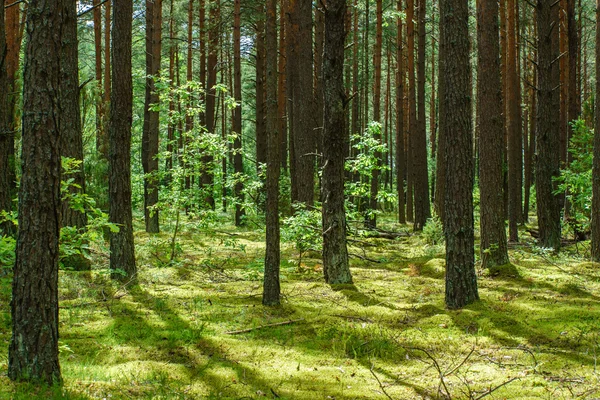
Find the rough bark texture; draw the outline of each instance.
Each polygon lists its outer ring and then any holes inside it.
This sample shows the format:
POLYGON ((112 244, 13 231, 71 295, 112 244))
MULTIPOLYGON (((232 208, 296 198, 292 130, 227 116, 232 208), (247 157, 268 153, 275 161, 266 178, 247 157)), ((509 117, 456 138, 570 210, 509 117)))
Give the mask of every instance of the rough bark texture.
MULTIPOLYGON (((439 103, 438 112, 439 116, 438 125, 438 141, 436 163, 436 183, 434 207, 435 211, 443 224, 445 217, 444 202, 445 196, 445 172, 446 168, 445 159, 445 148, 444 127, 446 114, 444 109, 445 105, 444 99, 446 91, 446 85, 445 76, 442 72, 446 58, 445 51, 444 42, 440 39, 439 51, 438 86, 438 93, 439 103)), ((440 18, 439 31, 440 38, 444 36, 445 27, 440 18)), ((441 0, 440 1, 440 16, 442 7, 441 0)))
MULTIPOLYGON (((404 99, 404 76, 403 45, 402 41, 403 33, 403 27, 402 18, 398 18, 397 23, 396 56, 397 63, 396 70, 396 130, 395 134, 396 158, 396 181, 398 201, 398 222, 402 224, 406 223, 404 178, 405 174, 405 166, 404 127, 404 109, 403 105, 404 99)), ((402 10, 402 0, 397 0, 397 10, 400 14, 402 10)))
POLYGON ((159 112, 150 109, 151 105, 159 103, 159 98, 155 86, 155 81, 158 77, 161 61, 162 35, 162 0, 146 0, 146 81, 144 111, 144 121, 142 139, 142 163, 144 174, 144 215, 146 232, 153 233, 159 233, 159 213, 157 209, 152 209, 158 202, 158 178, 156 174, 158 170, 159 128, 159 112))
POLYGON ((129 280, 134 279, 137 271, 135 260, 132 221, 130 151, 131 145, 132 109, 133 92, 132 87, 132 26, 133 4, 132 0, 123 0, 114 3, 113 12, 112 46, 112 84, 110 107, 109 142, 109 218, 111 222, 119 225, 119 232, 112 232, 110 238, 110 269, 115 270, 119 269, 125 272, 125 276, 118 273, 113 273, 114 278, 129 280))
POLYGON ((522 166, 521 126, 522 122, 521 117, 520 84, 517 64, 518 60, 517 45, 517 5, 515 0, 507 0, 506 4, 507 12, 506 85, 506 98, 508 149, 507 153, 508 159, 508 205, 509 241, 518 242, 518 224, 522 216, 520 198, 522 166))
POLYGON ((417 134, 418 125, 417 112, 417 98, 415 72, 415 30, 414 25, 415 17, 414 13, 415 9, 415 0, 407 0, 407 9, 406 13, 407 29, 407 50, 408 54, 407 59, 408 83, 408 108, 409 106, 407 146, 407 220, 411 222, 415 221, 414 216, 415 204, 417 200, 415 195, 415 148, 414 150, 417 134))
POLYGON ((105 19, 104 42, 105 51, 104 52, 104 79, 103 83, 104 85, 103 95, 104 109, 109 111, 104 113, 103 127, 104 125, 104 134, 101 138, 102 142, 100 146, 101 152, 101 157, 106 160, 108 160, 109 154, 109 133, 108 135, 109 124, 111 91, 112 78, 111 73, 111 29, 112 1, 105 2, 105 19))
POLYGON ((313 98, 313 86, 312 67, 313 63, 312 50, 312 2, 308 0, 290 0, 289 5, 290 30, 289 31, 290 51, 288 55, 288 65, 290 69, 290 83, 288 87, 291 91, 293 135, 292 145, 293 149, 293 161, 295 165, 292 176, 292 180, 295 184, 297 193, 291 193, 297 197, 291 199, 311 206, 314 202, 315 184, 314 174, 315 170, 315 159, 314 155, 316 148, 314 128, 313 104, 308 100, 313 98))
MULTIPOLYGON (((0 0, 0 211, 10 211, 12 207, 11 203, 10 166, 10 161, 11 151, 10 147, 11 139, 10 121, 11 115, 9 109, 8 97, 9 89, 7 71, 6 65, 7 61, 7 52, 5 30, 4 7, 4 0, 0 0)), ((12 228, 10 223, 0 223, 0 236, 4 234, 9 234, 12 228)))
POLYGON ((442 99, 445 118, 443 135, 446 145, 445 163, 446 167, 445 219, 444 230, 446 241, 446 306, 451 309, 461 308, 478 299, 477 282, 474 261, 473 175, 471 103, 470 54, 468 23, 468 0, 442 0, 440 4, 441 8, 441 18, 440 23, 444 28, 441 40, 446 50, 443 54, 445 59, 441 69, 449 89, 442 99))
MULTIPOLYGON (((600 100, 600 80, 597 80, 595 93, 596 97, 595 108, 595 123, 594 146, 593 169, 593 180, 592 185, 593 189, 592 208, 591 231, 591 256, 594 261, 600 262, 600 100)), ((600 76, 600 0, 596 0, 596 35, 595 39, 596 43, 596 76, 600 76)))
POLYGON ((561 229, 560 222, 560 210, 558 198, 554 193, 556 186, 552 178, 559 175, 559 161, 560 154, 558 108, 557 100, 559 93, 558 88, 559 82, 557 57, 558 59, 558 6, 553 6, 554 0, 537 0, 538 56, 538 70, 537 133, 536 141, 537 152, 535 175, 538 223, 540 233, 539 242, 540 246, 558 250, 560 246, 561 229))
MULTIPOLYGON (((260 166, 266 164, 267 160, 267 146, 266 119, 265 115, 266 111, 265 98, 265 88, 265 20, 261 17, 256 25, 256 52, 255 56, 256 68, 256 97, 255 110, 256 126, 255 130, 256 136, 256 153, 257 169, 260 173, 260 166)), ((259 9, 264 12, 264 7, 259 9)))
POLYGON ((502 113, 502 89, 500 77, 498 8, 497 0, 478 0, 477 9, 478 76, 486 78, 477 80, 477 108, 479 124, 479 158, 480 204, 481 258, 483 267, 487 268, 508 263, 507 240, 504 219, 504 205, 502 189, 503 175, 503 139, 504 131, 502 113))
MULTIPOLYGON (((95 76, 98 94, 100 97, 102 93, 102 25, 100 0, 93 0, 93 4, 94 8, 93 13, 94 39, 95 69, 95 76)), ((102 139, 106 133, 105 133, 103 125, 104 113, 104 105, 102 101, 97 101, 95 106, 96 108, 96 151, 101 154, 102 139)))
POLYGON ((344 151, 347 146, 345 134, 345 115, 346 97, 343 79, 344 56, 346 0, 328 0, 325 15, 325 37, 323 62, 324 104, 323 166, 321 196, 322 202, 323 248, 323 266, 325 281, 330 284, 343 284, 352 282, 352 276, 349 267, 346 239, 346 221, 344 205, 344 151))
POLYGON ((280 5, 279 22, 279 48, 278 71, 278 122, 280 142, 281 142, 280 151, 281 165, 283 170, 287 172, 288 164, 287 151, 288 151, 287 128, 287 115, 286 110, 287 96, 286 67, 287 69, 286 49, 287 47, 285 38, 287 34, 286 29, 286 13, 287 1, 283 0, 280 5))
POLYGON ((14 380, 42 381, 48 384, 58 383, 61 379, 58 355, 58 241, 61 222, 60 203, 61 164, 60 157, 60 112, 57 106, 60 94, 61 36, 63 13, 61 0, 38 1, 32 0, 29 4, 23 85, 23 126, 21 162, 22 172, 19 195, 19 225, 12 291, 11 313, 12 317, 12 336, 9 348, 9 359, 8 376, 14 380))
POLYGON ((234 57, 233 55, 234 64, 233 68, 234 72, 234 97, 237 105, 233 112, 233 120, 232 128, 236 135, 233 145, 234 152, 233 159, 233 163, 236 182, 234 188, 234 194, 236 199, 235 212, 235 226, 242 226, 245 213, 244 209, 242 205, 244 201, 243 188, 243 179, 242 138, 242 93, 241 70, 241 39, 240 28, 241 0, 235 0, 234 5, 234 12, 233 47, 234 57))
POLYGON ((414 144, 413 164, 414 182, 414 208, 415 212, 414 225, 414 230, 418 231, 422 230, 427 220, 431 216, 430 209, 428 177, 427 154, 426 119, 425 106, 425 80, 426 58, 425 51, 427 45, 425 31, 426 0, 419 0, 418 17, 418 43, 417 74, 418 96, 417 98, 418 110, 416 130, 413 132, 414 144))
POLYGON ((277 42, 276 19, 277 13, 276 0, 267 0, 266 23, 266 88, 267 116, 266 120, 268 137, 267 158, 267 179, 266 184, 267 190, 266 225, 266 248, 263 293, 262 304, 271 306, 280 304, 280 283, 279 279, 280 263, 280 246, 279 203, 280 147, 277 116, 277 85, 278 81, 277 70, 277 42))

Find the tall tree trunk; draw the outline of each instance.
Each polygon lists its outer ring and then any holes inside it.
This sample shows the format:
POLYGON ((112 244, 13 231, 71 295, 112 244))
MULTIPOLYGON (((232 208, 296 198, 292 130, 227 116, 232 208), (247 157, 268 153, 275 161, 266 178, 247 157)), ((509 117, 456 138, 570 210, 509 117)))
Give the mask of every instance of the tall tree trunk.
MULTIPOLYGON (((81 165, 71 176, 74 185, 70 185, 69 189, 70 195, 82 195, 85 191, 85 179, 83 165, 83 135, 82 131, 79 98, 77 20, 76 0, 63 0, 62 5, 63 20, 62 29, 61 68, 59 101, 60 107, 60 123, 61 129, 60 148, 61 156, 81 161, 81 165)), ((62 226, 76 227, 80 230, 85 230, 87 223, 87 216, 85 212, 78 211, 72 207, 71 201, 67 198, 62 204, 62 226)), ((76 269, 90 269, 90 263, 83 255, 70 257, 65 261, 70 266, 76 269)))
MULTIPOLYGON (((430 116, 429 120, 430 130, 430 136, 431 158, 436 161, 437 153, 437 126, 436 97, 436 41, 438 40, 435 35, 435 17, 436 13, 435 0, 432 1, 432 13, 431 22, 433 31, 431 35, 431 85, 430 108, 430 116)), ((435 168, 430 185, 430 195, 431 203, 435 203, 436 172, 435 174, 435 168)))
POLYGON ((234 71, 234 97, 237 105, 233 111, 233 131, 236 135, 233 144, 234 155, 233 156, 233 163, 235 176, 234 193, 236 199, 235 212, 235 226, 241 226, 244 222, 245 210, 243 206, 244 201, 243 186, 243 176, 244 172, 243 168, 242 147, 242 93, 241 70, 241 0, 234 0, 234 18, 233 41, 234 63, 233 67, 234 71))
MULTIPOLYGON (((267 161, 267 138, 265 113, 267 111, 265 103, 265 59, 266 55, 265 50, 265 20, 261 17, 256 25, 256 53, 255 57, 256 65, 256 101, 255 106, 256 130, 256 152, 257 170, 260 171, 261 165, 266 165, 267 161)), ((264 14, 264 7, 259 8, 261 14, 264 14)))
POLYGON ((419 0, 418 17, 418 63, 417 74, 418 96, 417 100, 418 106, 418 111, 416 129, 413 133, 414 142, 413 167, 415 190, 414 188, 415 208, 414 230, 418 231, 422 230, 427 220, 431 216, 430 209, 428 176, 427 155, 426 119, 425 106, 425 81, 426 57, 425 52, 427 44, 425 32, 426 0, 419 0))
POLYGON ((158 179, 156 175, 158 171, 159 127, 159 112, 151 109, 151 105, 159 103, 159 98, 155 86, 155 81, 158 77, 161 61, 162 37, 162 0, 146 0, 146 78, 143 133, 142 138, 142 163, 144 174, 144 215, 146 232, 153 233, 159 233, 159 213, 155 207, 158 202, 158 179))
MULTIPOLYGON (((60 33, 63 25, 62 0, 41 1, 31 0, 27 17, 27 29, 28 39, 26 44, 23 83, 23 123, 21 164, 22 168, 19 195, 19 225, 11 300, 12 333, 8 358, 8 376, 13 380, 41 381, 49 385, 61 382, 58 343, 58 263, 59 249, 58 244, 61 221, 60 199, 61 163, 60 155, 61 115, 56 103, 60 96, 60 79, 62 46, 60 33)), ((4 1, 0 1, 0 7, 4 9, 4 1)))
MULTIPOLYGON (((14 150, 11 151, 11 142, 10 138, 11 134, 10 125, 11 114, 9 108, 9 88, 6 64, 7 64, 7 49, 4 10, 4 0, 0 0, 0 211, 10 211, 12 207, 10 176, 10 158, 14 150)), ((9 221, 0 223, 0 236, 10 234, 12 230, 12 225, 9 221)))
POLYGON ((322 72, 325 22, 324 19, 324 9, 327 3, 327 0, 317 1, 314 10, 314 60, 313 64, 314 76, 314 112, 313 117, 315 121, 315 135, 316 153, 322 154, 323 128, 323 91, 322 72))
POLYGON ((470 303, 479 299, 474 261, 473 175, 471 100, 470 52, 468 27, 469 9, 467 0, 440 0, 441 13, 440 26, 444 26, 441 40, 445 49, 442 55, 446 58, 442 64, 442 71, 449 89, 441 99, 445 103, 442 108, 446 114, 443 126, 446 149, 445 159, 446 167, 445 177, 446 181, 444 230, 446 241, 446 293, 445 298, 446 306, 451 309, 461 308, 470 303))
MULTIPOLYGON (((170 0, 169 10, 169 80, 171 88, 174 87, 175 81, 175 58, 176 52, 175 35, 174 4, 175 0, 170 0)), ((169 122, 167 130, 167 143, 166 147, 168 156, 165 167, 168 172, 169 179, 171 179, 171 172, 175 155, 175 131, 176 127, 174 123, 169 122)), ((172 95, 169 100, 169 115, 172 115, 175 111, 175 100, 172 95)))
MULTIPOLYGON (((600 262, 600 80, 597 80, 595 94, 595 124, 593 166, 593 173, 592 186, 593 190, 592 205, 591 232, 591 256, 594 261, 600 262)), ((600 76, 600 0, 596 0, 596 35, 595 39, 596 45, 596 76, 600 76)))
POLYGON ((277 85, 278 81, 277 70, 277 42, 276 17, 277 13, 276 0, 267 0, 266 19, 266 92, 267 114, 266 118, 268 139, 267 156, 267 179, 266 184, 267 190, 266 225, 266 249, 263 294, 262 304, 270 306, 280 304, 280 283, 279 279, 280 263, 280 248, 279 203, 279 187, 280 161, 279 157, 280 147, 277 116, 277 85))
POLYGON ((478 76, 477 85, 477 114, 479 122, 479 141, 480 217, 481 247, 482 267, 487 268, 508 263, 507 240, 504 219, 504 205, 502 189, 503 171, 504 130, 502 114, 502 86, 500 76, 500 66, 498 8, 497 0, 478 0, 477 9, 478 76))
POLYGON ((101 156, 103 159, 108 160, 109 156, 109 136, 108 131, 109 127, 111 88, 112 83, 111 70, 111 34, 112 2, 108 1, 105 5, 105 19, 104 42, 104 87, 103 94, 104 110, 107 110, 104 115, 103 127, 105 135, 102 138, 102 143, 100 147, 102 151, 101 156))
POLYGON ((325 12, 325 36, 323 66, 324 95, 323 99, 324 109, 324 123, 322 190, 323 260, 323 266, 325 281, 330 284, 343 284, 352 283, 352 277, 349 267, 346 240, 346 222, 344 204, 344 150, 347 144, 345 134, 345 115, 346 95, 343 83, 345 28, 344 21, 346 13, 346 0, 328 0, 325 12))
MULTIPOLYGON (((373 121, 381 123, 381 75, 382 53, 382 37, 383 15, 383 7, 382 0, 376 0, 376 38, 373 56, 374 75, 373 88, 373 121)), ((370 185, 370 190, 369 207, 370 211, 366 220, 366 226, 370 228, 376 228, 376 224, 377 220, 376 215, 378 208, 378 198, 380 172, 382 161, 382 155, 380 151, 375 152, 376 165, 372 173, 370 185)), ((381 134, 381 128, 375 132, 374 138, 379 145, 382 139, 381 134)))
MULTIPOLYGON (((207 83, 206 86, 206 105, 205 109, 206 127, 208 134, 214 134, 216 125, 216 92, 215 88, 217 75, 217 55, 219 47, 220 33, 220 0, 209 2, 210 7, 209 12, 209 19, 210 23, 208 35, 207 83)), ((215 210, 215 203, 213 191, 214 179, 214 157, 210 154, 206 153, 202 155, 202 165, 201 182, 205 197, 205 202, 211 209, 215 210)))
MULTIPOLYGON (((439 34, 440 40, 439 45, 439 49, 438 88, 438 96, 439 100, 438 113, 438 142, 436 158, 436 178, 435 201, 434 208, 442 223, 445 221, 445 212, 444 208, 445 198, 445 173, 446 169, 445 156, 446 151, 445 146, 446 140, 443 136, 445 130, 444 126, 445 122, 446 113, 444 109, 445 105, 444 98, 446 94, 446 85, 445 76, 442 72, 446 58, 445 52, 444 41, 440 39, 446 34, 444 32, 445 27, 440 18, 439 29, 439 34)), ((442 7, 441 0, 440 1, 440 16, 442 7)))
POLYGON ((94 39, 95 63, 95 77, 99 99, 96 103, 96 151, 98 154, 102 154, 102 146, 106 132, 103 125, 104 115, 104 104, 101 99, 102 93, 102 22, 100 0, 93 0, 93 4, 94 8, 93 13, 94 39))
POLYGON ((290 0, 289 16, 290 20, 290 50, 288 57, 291 72, 289 88, 291 88, 293 136, 294 160, 295 166, 292 176, 292 180, 295 184, 297 192, 292 200, 311 206, 314 202, 315 186, 314 174, 315 170, 315 160, 316 138, 314 128, 313 104, 306 99, 313 99, 313 84, 312 67, 313 63, 312 46, 312 2, 308 0, 290 0))
MULTIPOLYGON (((404 181, 406 163, 405 158, 404 135, 404 78, 403 45, 402 41, 403 33, 403 27, 402 18, 398 17, 397 22, 396 55, 397 66, 396 67, 396 134, 395 138, 396 142, 396 181, 398 201, 398 220, 400 224, 406 224, 405 197, 405 179, 404 181)), ((400 15, 402 9, 402 0, 397 0, 397 10, 400 15)))
POLYGON ((414 27, 415 15, 415 0, 407 0, 407 30, 408 72, 408 78, 409 94, 408 92, 409 119, 407 149, 407 162, 408 166, 407 175, 408 194, 407 205, 407 220, 411 222, 416 221, 415 216, 416 207, 415 168, 415 153, 416 133, 418 129, 416 84, 415 75, 415 31, 414 27))
POLYGON ((522 148, 521 144, 522 126, 520 92, 520 82, 518 74, 517 25, 517 5, 515 0, 507 0, 506 5, 507 11, 506 84, 506 98, 508 149, 508 205, 509 241, 518 242, 518 224, 522 216, 522 208, 519 197, 522 168, 522 148))
POLYGON ((113 85, 111 90, 109 136, 109 221, 119 225, 119 232, 112 232, 110 238, 110 267, 113 272, 112 277, 119 279, 135 280, 137 271, 135 257, 132 220, 130 151, 131 145, 132 113, 133 90, 132 83, 132 34, 133 0, 122 0, 114 4, 113 11, 112 48, 112 79, 113 85), (122 270, 126 276, 121 275, 117 270, 122 270))
MULTIPOLYGON (((187 25, 187 41, 186 72, 186 84, 190 85, 193 79, 193 10, 194 0, 189 0, 187 14, 188 14, 187 25)), ((188 152, 192 140, 194 121, 191 110, 192 106, 192 98, 193 94, 190 87, 188 85, 188 98, 187 103, 185 106, 185 130, 183 142, 183 148, 188 152)), ((184 186, 186 190, 190 190, 192 186, 193 173, 187 173, 184 179, 184 186)), ((184 171, 191 171, 194 167, 188 163, 187 157, 183 157, 182 159, 184 171)), ((207 170, 205 165, 203 171, 207 170)), ((216 126, 216 122, 212 124, 216 126)))
POLYGON ((538 56, 537 66, 538 64, 537 136, 536 140, 537 150, 535 177, 538 221, 540 233, 539 242, 540 246, 558 250, 560 246, 561 231, 560 220, 560 209, 557 197, 554 193, 556 188, 553 178, 559 175, 560 151, 558 109, 558 88, 559 82, 558 63, 554 61, 559 57, 558 36, 558 9, 552 0, 540 0, 537 4, 538 56))
POLYGON ((278 107, 279 135, 281 143, 280 156, 282 169, 287 172, 288 164, 288 159, 287 155, 288 151, 287 128, 287 115, 286 111, 287 95, 287 85, 286 78, 287 74, 286 70, 287 66, 286 53, 287 46, 286 41, 286 34, 287 36, 286 25, 287 0, 283 0, 280 5, 279 24, 279 48, 278 71, 278 107))

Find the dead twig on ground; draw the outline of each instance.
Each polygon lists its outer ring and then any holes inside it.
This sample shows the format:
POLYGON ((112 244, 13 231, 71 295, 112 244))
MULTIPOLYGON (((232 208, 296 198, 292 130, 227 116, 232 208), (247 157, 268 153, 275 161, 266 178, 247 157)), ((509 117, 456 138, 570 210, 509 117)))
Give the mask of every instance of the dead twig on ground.
POLYGON ((251 328, 240 330, 224 332, 228 335, 233 335, 251 332, 252 331, 270 327, 280 326, 287 325, 299 322, 304 321, 304 318, 299 319, 286 321, 270 324, 262 325, 251 328))

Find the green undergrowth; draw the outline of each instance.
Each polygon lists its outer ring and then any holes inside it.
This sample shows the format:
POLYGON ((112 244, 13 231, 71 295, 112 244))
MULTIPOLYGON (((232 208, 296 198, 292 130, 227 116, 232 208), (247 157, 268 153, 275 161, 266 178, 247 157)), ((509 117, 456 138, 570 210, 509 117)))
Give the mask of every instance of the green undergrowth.
MULTIPOLYGON (((170 260, 170 233, 150 236, 140 231, 136 233, 140 285, 127 288, 108 279, 106 251, 97 249, 92 272, 60 271, 60 345, 63 388, 40 388, 7 380, 7 347, 10 339, 10 275, 0 279, 0 399, 56 398, 61 399, 174 399, 222 398, 339 399, 491 398, 498 399, 600 398, 600 381, 595 369, 600 352, 600 267, 583 259, 585 242, 556 255, 536 247, 525 237, 519 245, 511 246, 511 264, 478 273, 480 301, 458 312, 444 308, 444 247, 416 235, 400 235, 395 239, 353 238, 350 249, 354 285, 330 286, 323 283, 321 261, 316 253, 303 254, 300 265, 294 248, 283 244, 281 280, 283 299, 281 307, 267 308, 261 305, 264 246, 264 232, 224 225, 215 231, 185 229, 179 238, 176 259, 170 260)), ((387 223, 386 229, 408 232, 409 228, 387 223)))

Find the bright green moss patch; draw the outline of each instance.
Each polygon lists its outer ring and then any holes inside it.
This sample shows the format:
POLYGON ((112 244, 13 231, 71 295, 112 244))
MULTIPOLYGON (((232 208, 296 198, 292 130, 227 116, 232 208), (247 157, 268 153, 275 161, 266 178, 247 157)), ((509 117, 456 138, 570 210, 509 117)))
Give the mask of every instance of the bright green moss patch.
POLYGON ((481 300, 459 311, 447 311, 444 306, 444 251, 441 245, 429 245, 417 235, 402 236, 395 240, 362 238, 351 245, 353 277, 354 285, 326 286, 318 254, 305 253, 300 261, 294 248, 284 246, 281 271, 283 302, 279 308, 264 308, 261 303, 264 248, 262 233, 225 226, 210 234, 187 228, 179 239, 180 253, 169 263, 168 233, 151 237, 141 232, 136 233, 140 285, 127 289, 107 278, 106 259, 99 255, 91 272, 60 271, 61 364, 64 380, 63 388, 40 388, 7 380, 7 348, 10 338, 10 278, 0 280, 0 398, 134 399, 263 398, 304 399, 383 399, 386 393, 394 399, 432 398, 482 396, 486 391, 513 379, 488 398, 592 398, 600 396, 600 387, 595 368, 600 351, 600 269, 566 249, 564 255, 549 254, 526 243, 511 250, 511 264, 480 272, 478 279, 481 300))

